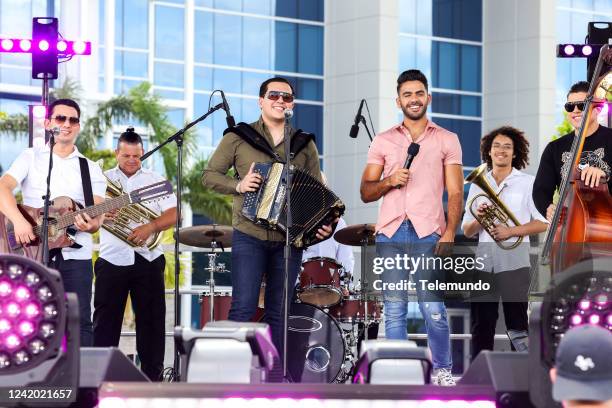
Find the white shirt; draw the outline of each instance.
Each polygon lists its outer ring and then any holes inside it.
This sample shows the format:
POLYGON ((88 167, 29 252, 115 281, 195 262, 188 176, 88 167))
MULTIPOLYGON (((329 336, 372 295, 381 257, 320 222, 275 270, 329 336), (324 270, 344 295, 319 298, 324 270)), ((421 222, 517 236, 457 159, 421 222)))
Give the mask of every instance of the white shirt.
MULTIPOLYGON (((45 145, 41 148, 29 148, 23 151, 16 159, 6 173, 10 175, 20 184, 24 204, 36 208, 44 207, 43 197, 46 192, 46 184, 49 162, 49 146, 45 145)), ((53 166, 51 174, 50 192, 51 200, 61 196, 66 196, 82 205, 85 204, 80 170, 79 157, 84 157, 75 146, 71 154, 63 158, 55 154, 53 156, 53 166)), ((92 258, 92 239, 90 233, 78 231, 76 235, 76 243, 80 244, 82 248, 62 248, 62 255, 64 259, 73 259, 84 260, 92 258)), ((106 183, 101 169, 95 162, 88 160, 93 196, 105 197, 106 183)))
MULTIPOLYGON (((539 213, 533 201, 532 192, 535 177, 513 168, 510 174, 498 185, 492 175, 492 170, 486 173, 486 179, 499 198, 514 215, 521 225, 534 220, 538 220, 547 223, 546 219, 539 213)), ((483 270, 497 272, 513 270, 531 266, 529 258, 529 236, 524 236, 521 244, 512 250, 504 250, 498 247, 492 237, 482 228, 479 232, 479 245, 475 255, 480 257, 485 266, 483 270)), ((484 192, 481 188, 472 183, 470 187, 465 209, 462 226, 475 220, 469 208, 469 204, 473 197, 484 192)), ((491 202, 484 197, 481 197, 474 202, 472 207, 475 211, 479 204, 491 202)), ((508 246, 517 241, 518 237, 512 237, 504 241, 504 245, 508 246)), ((514 225, 509 220, 510 226, 514 225)))
MULTIPOLYGON (((145 247, 132 247, 101 227, 100 232, 100 257, 117 266, 126 266, 135 264, 135 253, 137 253, 149 261, 152 261, 163 254, 163 250, 159 246, 151 250, 145 247)), ((108 170, 104 173, 110 180, 122 186, 124 192, 128 193, 142 187, 161 181, 166 179, 151 170, 141 168, 133 175, 129 177, 124 174, 117 166, 115 168, 108 170)), ((148 202, 142 202, 146 207, 159 214, 169 209, 176 207, 177 201, 175 194, 171 194, 159 200, 148 202)), ((136 227, 140 224, 132 223, 129 227, 136 227)))
MULTIPOLYGON (((354 258, 351 246, 338 243, 332 236, 330 238, 317 244, 311 246, 304 250, 302 258, 304 262, 308 259, 316 257, 325 257, 334 259, 343 266, 344 271, 352 274, 354 266, 354 258)), ((347 225, 343 218, 340 218, 336 228, 336 232, 346 227, 347 225)))

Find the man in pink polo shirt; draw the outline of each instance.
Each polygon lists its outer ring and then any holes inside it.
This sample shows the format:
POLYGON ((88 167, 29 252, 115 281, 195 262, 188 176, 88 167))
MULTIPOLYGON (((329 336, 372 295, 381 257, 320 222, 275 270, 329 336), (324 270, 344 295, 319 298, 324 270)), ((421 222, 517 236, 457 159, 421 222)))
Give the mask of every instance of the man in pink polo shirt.
POLYGON ((455 385, 451 372, 452 366, 448 320, 444 303, 439 294, 426 290, 422 285, 438 280, 438 271, 418 266, 415 262, 420 258, 420 265, 425 266, 427 258, 449 253, 461 218, 463 199, 462 153, 457 135, 436 125, 426 117, 427 108, 431 100, 426 76, 418 70, 408 70, 399 75, 397 82, 397 105, 403 112, 404 118, 402 123, 378 135, 371 145, 361 183, 361 197, 363 202, 371 202, 383 198, 376 227, 376 243, 377 257, 383 261, 382 286, 384 299, 385 333, 387 339, 407 339, 407 319, 408 289, 416 289, 420 310, 424 318, 434 366, 433 384, 446 386, 455 385), (418 144, 420 148, 409 169, 404 168, 409 146, 414 143, 418 144), (442 197, 445 186, 448 193, 448 220, 445 219, 442 197), (411 278, 412 286, 406 284, 411 278))

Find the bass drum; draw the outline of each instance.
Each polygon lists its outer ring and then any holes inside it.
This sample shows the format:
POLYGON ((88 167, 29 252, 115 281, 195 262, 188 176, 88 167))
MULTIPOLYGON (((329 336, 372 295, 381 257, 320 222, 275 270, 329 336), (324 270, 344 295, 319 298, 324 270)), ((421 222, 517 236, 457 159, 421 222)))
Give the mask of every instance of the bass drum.
POLYGON ((288 370, 294 382, 303 383, 332 383, 339 378, 345 357, 345 345, 342 331, 334 319, 318 307, 302 303, 293 303, 291 307, 288 325, 288 335, 287 358, 288 370))

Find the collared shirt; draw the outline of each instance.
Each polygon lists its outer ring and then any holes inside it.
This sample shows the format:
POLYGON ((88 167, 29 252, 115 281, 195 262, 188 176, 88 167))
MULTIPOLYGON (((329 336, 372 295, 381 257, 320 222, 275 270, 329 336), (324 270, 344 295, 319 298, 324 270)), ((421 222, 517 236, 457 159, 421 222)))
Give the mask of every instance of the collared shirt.
MULTIPOLYGON (((44 206, 43 196, 46 192, 46 182, 49 164, 49 145, 38 148, 29 148, 23 151, 12 164, 6 174, 11 175, 20 184, 24 204, 31 207, 40 208, 44 206)), ((75 146, 72 153, 63 158, 55 154, 53 156, 53 166, 51 174, 50 192, 51 200, 64 195, 84 206, 85 203, 80 170, 79 157, 84 157, 75 146)), ((78 231, 76 235, 76 241, 82 248, 62 248, 63 259, 76 259, 83 260, 92 258, 92 239, 90 233, 78 231)), ((88 160, 93 196, 105 197, 106 183, 101 169, 95 162, 88 160)))
MULTIPOLYGON (((119 266, 133 265, 135 261, 135 253, 139 254, 149 261, 152 261, 163 254, 162 249, 158 246, 150 250, 145 247, 133 247, 116 237, 101 227, 100 232, 100 257, 113 264, 119 266)), ((139 188, 158 182, 166 179, 151 170, 141 168, 133 175, 129 177, 118 168, 120 167, 118 167, 108 170, 104 173, 110 180, 122 186, 124 192, 131 192, 139 188)), ((175 194, 171 194, 159 200, 141 203, 153 211, 159 214, 169 209, 176 207, 177 201, 175 194)), ((134 228, 140 225, 132 222, 129 227, 134 228)))
MULTIPOLYGON (((227 176, 227 171, 234 166, 238 175, 242 179, 246 176, 252 163, 264 162, 265 163, 274 162, 273 158, 261 151, 256 149, 234 132, 226 133, 208 162, 208 166, 203 173, 202 181, 204 185, 220 193, 233 195, 233 209, 232 224, 235 229, 261 240, 276 241, 285 241, 285 234, 277 230, 269 230, 252 222, 243 216, 241 212, 244 200, 244 194, 238 194, 236 187, 240 180, 227 176)), ((290 161, 293 165, 306 171, 317 179, 321 179, 318 153, 315 143, 311 141, 290 161)), ((261 117, 258 121, 250 124, 259 134, 265 137, 268 142, 281 157, 285 158, 284 141, 275 146, 271 135, 261 117)), ((293 128, 290 134, 294 134, 293 128)))
POLYGON ((435 232, 442 235, 446 228, 442 198, 445 184, 444 175, 444 165, 462 164, 462 151, 457 135, 437 125, 429 120, 425 130, 417 140, 413 140, 407 129, 401 124, 394 127, 376 136, 369 149, 367 163, 372 164, 383 165, 383 177, 388 177, 398 169, 403 168, 407 155, 408 148, 412 142, 418 143, 421 147, 410 168, 411 179, 403 188, 397 189, 393 188, 385 194, 379 213, 376 229, 376 233, 382 233, 390 239, 407 217, 412 223, 420 239, 435 232))
MULTIPOLYGON (((537 220, 547 223, 546 219, 540 214, 535 205, 532 196, 532 191, 535 177, 513 168, 510 174, 498 185, 490 171, 486 173, 486 179, 499 198, 514 215, 521 225, 533 220, 537 220)), ((479 244, 475 255, 480 257, 484 266, 483 270, 497 272, 508 271, 531 266, 529 258, 529 236, 523 237, 523 242, 513 250, 505 250, 498 247, 492 237, 482 228, 479 232, 479 244)), ((469 190, 462 226, 475 220, 469 208, 469 204, 473 197, 484 192, 477 184, 472 183, 469 190)), ((475 212, 479 204, 491 202, 484 197, 480 197, 471 205, 475 212)), ((517 241, 518 237, 511 237, 503 243, 508 246, 517 241)))
MULTIPOLYGON (((352 274, 354 266, 354 255, 350 246, 339 243, 332 236, 331 238, 311 246, 304 250, 302 258, 305 261, 311 258, 318 257, 324 257, 334 259, 341 265, 346 273, 350 273, 352 274)), ((347 225, 344 219, 341 217, 336 228, 336 232, 346 227, 347 225)))

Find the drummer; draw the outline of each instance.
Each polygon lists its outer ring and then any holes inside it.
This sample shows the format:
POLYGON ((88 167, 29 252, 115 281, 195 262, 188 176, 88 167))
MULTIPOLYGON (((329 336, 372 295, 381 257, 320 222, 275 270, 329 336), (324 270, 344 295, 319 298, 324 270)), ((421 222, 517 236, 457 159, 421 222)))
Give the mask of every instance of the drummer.
MULTIPOLYGON (((309 247, 303 251, 303 261, 313 258, 321 257, 334 259, 339 264, 343 267, 340 274, 341 280, 348 281, 352 276, 355 262, 353 252, 351 246, 339 243, 332 236, 330 238, 309 247)), ((344 219, 340 218, 336 228, 336 232, 346 227, 347 225, 344 219)), ((322 180, 326 187, 328 185, 327 179, 323 172, 321 173, 322 180)), ((348 295, 349 294, 345 287, 343 290, 343 295, 348 295)))

